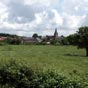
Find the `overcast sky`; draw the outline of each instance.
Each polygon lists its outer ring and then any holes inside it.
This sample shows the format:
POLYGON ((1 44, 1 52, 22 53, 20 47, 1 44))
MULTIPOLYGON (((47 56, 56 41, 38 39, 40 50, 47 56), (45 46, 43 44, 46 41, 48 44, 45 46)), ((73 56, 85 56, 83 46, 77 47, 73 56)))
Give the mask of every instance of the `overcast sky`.
POLYGON ((0 33, 9 33, 21 35, 26 36, 32 36, 33 33, 37 33, 41 35, 52 35, 56 27, 57 27, 59 35, 68 35, 76 32, 79 27, 82 26, 88 26, 88 0, 0 0, 0 33))

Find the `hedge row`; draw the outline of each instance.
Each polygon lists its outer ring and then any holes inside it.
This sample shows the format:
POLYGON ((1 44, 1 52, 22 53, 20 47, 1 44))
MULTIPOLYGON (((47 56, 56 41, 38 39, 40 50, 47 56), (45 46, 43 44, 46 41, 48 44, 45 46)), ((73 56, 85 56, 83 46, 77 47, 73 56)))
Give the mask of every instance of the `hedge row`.
POLYGON ((18 65, 14 63, 15 64, 10 64, 2 66, 0 69, 0 84, 1 88, 88 88, 87 82, 82 81, 84 80, 79 80, 81 81, 67 79, 66 77, 61 76, 56 73, 50 71, 44 72, 39 72, 39 71, 37 72, 33 70, 32 69, 25 66, 19 67, 20 66, 16 66, 18 65))

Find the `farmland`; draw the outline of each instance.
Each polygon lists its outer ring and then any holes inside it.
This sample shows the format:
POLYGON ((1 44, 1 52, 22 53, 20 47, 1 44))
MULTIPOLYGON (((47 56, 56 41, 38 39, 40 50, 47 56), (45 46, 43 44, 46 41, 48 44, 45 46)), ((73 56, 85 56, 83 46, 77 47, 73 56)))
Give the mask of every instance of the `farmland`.
POLYGON ((67 76, 75 70, 76 71, 81 75, 83 75, 88 74, 88 57, 85 57, 85 50, 83 49, 77 49, 77 47, 73 46, 58 46, 44 45, 46 46, 42 45, 8 45, 4 46, 0 46, 0 65, 2 65, 8 63, 9 63, 10 60, 14 60, 15 61, 20 65, 25 65, 34 69, 39 69, 43 71, 51 70, 52 72, 52 70, 58 72, 60 74, 67 76))

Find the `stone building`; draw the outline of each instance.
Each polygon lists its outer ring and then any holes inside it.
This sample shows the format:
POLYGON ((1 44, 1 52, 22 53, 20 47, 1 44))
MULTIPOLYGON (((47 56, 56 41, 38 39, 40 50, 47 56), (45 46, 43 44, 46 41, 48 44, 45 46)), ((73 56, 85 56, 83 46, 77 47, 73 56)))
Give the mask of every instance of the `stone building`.
POLYGON ((45 42, 50 42, 54 40, 58 40, 59 36, 58 35, 57 29, 55 29, 54 35, 46 35, 45 42))
POLYGON ((57 29, 55 29, 54 36, 53 35, 54 39, 58 39, 58 34, 57 29))

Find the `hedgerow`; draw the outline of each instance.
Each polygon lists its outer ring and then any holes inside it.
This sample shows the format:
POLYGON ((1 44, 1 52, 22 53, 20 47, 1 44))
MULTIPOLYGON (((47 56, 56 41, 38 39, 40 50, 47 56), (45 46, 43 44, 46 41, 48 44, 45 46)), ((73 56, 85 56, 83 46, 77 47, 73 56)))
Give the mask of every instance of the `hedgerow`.
POLYGON ((0 69, 0 84, 1 88, 88 88, 88 82, 86 82, 83 80, 73 80, 69 79, 66 77, 60 75, 55 72, 51 71, 41 72, 33 70, 33 69, 26 66, 19 66, 15 63, 11 63, 9 64, 3 65, 0 69))

